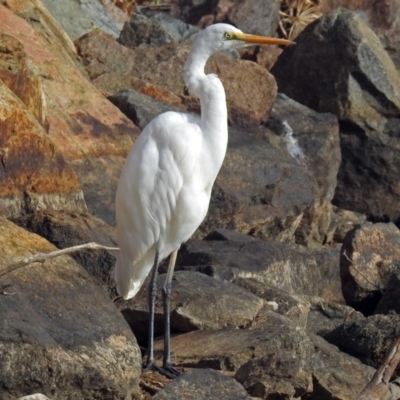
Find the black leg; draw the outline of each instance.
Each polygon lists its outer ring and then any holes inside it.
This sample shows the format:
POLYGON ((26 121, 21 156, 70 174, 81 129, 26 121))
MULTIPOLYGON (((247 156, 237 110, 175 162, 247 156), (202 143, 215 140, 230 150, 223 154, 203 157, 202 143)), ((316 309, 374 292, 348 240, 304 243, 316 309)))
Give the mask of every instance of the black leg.
POLYGON ((171 286, 172 278, 176 260, 178 248, 171 255, 166 280, 163 289, 164 321, 164 354, 163 367, 158 367, 154 362, 154 323, 155 301, 157 286, 158 257, 158 251, 156 255, 148 291, 149 295, 149 316, 148 337, 147 364, 145 370, 153 369, 170 378, 176 378, 180 373, 171 365, 170 358, 170 308, 171 286))
POLYGON ((155 302, 157 287, 158 260, 159 256, 158 251, 156 251, 154 263, 152 270, 152 274, 148 289, 148 302, 149 310, 148 333, 148 338, 147 359, 146 370, 154 368, 154 322, 155 306, 155 302))

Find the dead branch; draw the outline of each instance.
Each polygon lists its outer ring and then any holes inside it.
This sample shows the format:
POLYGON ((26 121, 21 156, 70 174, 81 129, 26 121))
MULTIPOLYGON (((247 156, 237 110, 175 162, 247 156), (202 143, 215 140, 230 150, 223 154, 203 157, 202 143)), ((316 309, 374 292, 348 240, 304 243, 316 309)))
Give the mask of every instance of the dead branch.
POLYGON ((95 250, 118 251, 120 248, 113 247, 109 247, 98 244, 94 242, 84 244, 57 250, 47 253, 38 253, 22 258, 8 266, 0 270, 0 277, 36 262, 42 263, 52 258, 82 250, 95 250))
POLYGON ((400 361, 400 335, 395 342, 394 342, 380 367, 375 373, 371 380, 367 385, 363 391, 356 400, 380 400, 385 398, 389 390, 389 383, 392 376, 396 368, 400 361))

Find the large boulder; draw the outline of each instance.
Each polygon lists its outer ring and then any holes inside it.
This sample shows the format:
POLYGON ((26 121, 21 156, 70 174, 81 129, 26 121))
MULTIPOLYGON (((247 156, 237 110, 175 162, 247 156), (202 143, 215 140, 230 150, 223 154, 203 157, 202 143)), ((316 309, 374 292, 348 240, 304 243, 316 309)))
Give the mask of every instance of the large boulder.
POLYGON ((29 110, 45 128, 55 147, 72 168, 83 191, 88 208, 92 213, 108 222, 114 222, 113 204, 117 182, 125 157, 139 131, 131 121, 127 118, 98 91, 93 87, 79 63, 72 43, 43 6, 39 7, 35 0, 21 1, 7 2, 7 7, 0 4, 0 33, 9 37, 4 43, 5 47, 0 54, 0 75, 9 88, 19 96, 29 110), (22 80, 27 83, 21 87, 18 83, 22 80), (28 94, 37 93, 33 97, 28 94))
MULTIPOLYGON (((184 96, 184 84, 182 76, 182 68, 191 47, 190 42, 181 43, 173 42, 157 47, 140 46, 133 49, 128 49, 118 43, 111 37, 100 31, 94 31, 75 41, 78 53, 82 58, 85 67, 95 86, 106 93, 111 94, 123 89, 135 89, 154 98, 190 111, 198 112, 200 108, 199 100, 193 96, 184 96)), ((226 91, 229 119, 233 124, 245 127, 257 127, 264 116, 271 108, 277 92, 275 80, 269 73, 258 65, 249 61, 235 60, 222 54, 216 54, 207 62, 206 73, 216 73, 223 83, 226 91)))
POLYGON ((357 15, 347 9, 337 9, 307 27, 297 39, 297 45, 287 49, 282 55, 272 69, 281 91, 296 100, 319 112, 331 112, 338 116, 340 126, 342 161, 338 176, 338 184, 333 202, 340 207, 363 213, 376 220, 386 221, 390 220, 395 221, 400 215, 400 194, 398 190, 398 178, 400 167, 399 147, 400 87, 400 78, 392 61, 374 33, 357 15))
POLYGON ((65 160, 36 118, 32 115, 19 98, 0 80, 0 156, 1 160, 0 173, 0 215, 5 216, 31 212, 42 209, 86 211, 86 206, 80 185, 72 169, 65 160))
POLYGON ((0 217, 0 293, 1 297, 0 312, 0 375, 1 399, 9 399, 39 392, 54 398, 123 400, 130 393, 134 399, 139 397, 139 378, 141 371, 141 353, 134 337, 127 324, 107 296, 101 292, 94 279, 68 256, 62 256, 48 260, 42 264, 35 263, 11 272, 9 267, 24 258, 40 252, 46 254, 56 248, 38 235, 30 233, 0 217), (3 275, 7 267, 9 272, 3 275))
POLYGON ((342 284, 342 291, 347 303, 352 306, 369 314, 373 313, 384 291, 388 285, 393 273, 400 270, 400 233, 397 227, 391 223, 387 224, 379 223, 377 224, 367 223, 354 229, 348 233, 342 246, 340 257, 340 265, 342 284))

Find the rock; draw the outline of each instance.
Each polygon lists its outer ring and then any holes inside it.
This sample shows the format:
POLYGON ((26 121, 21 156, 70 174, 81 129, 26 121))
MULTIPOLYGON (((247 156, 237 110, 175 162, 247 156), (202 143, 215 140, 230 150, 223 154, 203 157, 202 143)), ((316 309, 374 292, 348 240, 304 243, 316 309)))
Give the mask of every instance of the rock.
POLYGON ((309 308, 307 316, 306 327, 307 331, 320 336, 324 337, 332 331, 344 323, 356 321, 363 319, 363 314, 346 305, 330 302, 320 297, 311 297, 309 300, 309 308))
POLYGON ((124 22, 128 20, 129 16, 113 4, 109 4, 106 8, 101 2, 94 0, 87 0, 83 1, 75 0, 70 0, 59 2, 54 2, 51 0, 42 0, 44 5, 67 33, 73 41, 84 34, 97 28, 117 38, 122 30, 124 22))
MULTIPOLYGON (((266 122, 266 127, 279 134, 286 135, 287 123, 293 132, 292 137, 296 142, 304 156, 299 162, 306 167, 313 176, 317 184, 317 198, 316 203, 305 211, 299 227, 296 232, 296 242, 312 247, 324 242, 331 220, 331 204, 337 184, 337 175, 341 160, 338 126, 336 118, 332 115, 326 114, 320 114, 290 99, 283 94, 279 94, 275 101, 268 120, 266 122)), ((293 147, 293 141, 286 143, 289 151, 289 146, 293 147)))
POLYGON ((252 396, 264 399, 270 399, 277 398, 285 400, 296 398, 306 397, 311 394, 313 386, 311 374, 304 369, 303 360, 296 357, 296 355, 289 351, 282 350, 277 353, 271 353, 263 357, 250 360, 245 364, 239 368, 235 375, 235 379, 239 381, 252 396))
POLYGON ((219 372, 212 369, 199 369, 184 373, 174 380, 162 390, 157 393, 152 399, 157 400, 179 399, 214 400, 226 399, 233 400, 252 400, 243 387, 233 379, 219 372))
MULTIPOLYGON (((329 264, 317 263, 318 252, 313 253, 301 246, 292 245, 287 243, 272 243, 259 240, 247 242, 223 241, 215 241, 206 240, 185 243, 178 254, 177 269, 183 268, 187 269, 198 270, 225 281, 243 284, 245 280, 255 280, 264 285, 269 285, 291 293, 316 296, 328 292, 334 294, 335 290, 328 289, 329 286, 340 289, 339 267, 337 258, 337 267, 334 271, 329 264), (332 279, 335 274, 337 279, 332 279), (328 280, 327 276, 332 276, 328 280)), ((336 293, 335 297, 331 296, 331 300, 337 300, 342 299, 340 293, 336 293)), ((264 297, 264 293, 257 290, 256 294, 264 297)))
POLYGON ((87 211, 81 188, 73 171, 39 123, 26 108, 24 104, 12 93, 0 79, 0 158, 1 162, 0 171, 0 215, 7 216, 36 211, 42 209, 87 211))
MULTIPOLYGON (((258 358, 270 353, 286 350, 291 352, 301 359, 310 357, 312 353, 311 343, 302 329, 295 326, 288 318, 270 312, 269 323, 260 328, 248 329, 227 328, 220 330, 209 330, 195 331, 171 337, 171 362, 176 366, 194 368, 211 368, 226 371, 235 371, 252 358, 258 358)), ((162 356, 163 341, 158 338, 155 342, 156 360, 162 356)))
MULTIPOLYGON (((339 347, 339 349, 359 359, 366 364, 377 368, 381 365, 393 342, 398 338, 400 327, 400 315, 395 314, 389 315, 375 315, 352 322, 346 322, 325 336, 328 341, 339 347)), ((394 378, 400 376, 400 366, 398 366, 393 376, 394 378)))
POLYGON ((266 36, 275 36, 279 22, 279 16, 280 4, 279 0, 246 0, 244 1, 236 2, 226 15, 228 21, 246 33, 256 34, 266 36))
POLYGON ((341 250, 340 263, 343 295, 347 303, 357 309, 370 314, 373 312, 382 296, 382 292, 387 286, 392 273, 399 270, 400 264, 400 232, 393 223, 385 224, 381 223, 377 224, 367 223, 350 231, 346 237, 341 250))
POLYGON ((265 300, 265 304, 258 314, 251 327, 253 328, 262 326, 269 321, 270 312, 273 311, 288 318, 296 324, 302 327, 306 327, 310 304, 306 296, 302 296, 290 293, 286 291, 270 285, 268 285, 251 278, 239 278, 234 278, 233 283, 245 289, 259 297, 265 300))
POLYGON ((118 38, 118 42, 124 46, 130 48, 134 48, 138 46, 161 46, 173 42, 179 42, 188 40, 194 35, 199 32, 199 29, 187 24, 164 13, 157 13, 149 18, 141 14, 135 13, 125 24, 118 38))
MULTIPOLYGON (((341 352, 318 336, 308 337, 303 330, 286 318, 270 312, 268 323, 261 328, 249 329, 227 329, 216 331, 196 331, 172 337, 172 363, 181 367, 193 367, 212 368, 224 371, 234 371, 236 379, 245 386, 250 395, 265 398, 276 398, 291 399, 295 393, 308 395, 312 399, 335 398, 344 400, 356 397, 371 378, 375 370, 364 365, 360 361, 341 352)), ((163 344, 162 340, 156 340, 156 353, 161 356, 163 344)))
POLYGON ((342 244, 348 232, 356 227, 356 226, 364 224, 367 220, 366 215, 355 212, 354 211, 346 210, 333 206, 332 209, 331 220, 331 224, 328 230, 327 239, 327 243, 333 242, 342 244))
POLYGON ((215 0, 178 0, 176 5, 172 9, 172 15, 188 23, 193 25, 197 25, 197 24, 203 16, 214 13, 215 9, 215 0))
POLYGON ((223 228, 237 231, 268 240, 292 241, 305 213, 317 202, 315 182, 308 170, 300 165, 287 151, 285 143, 272 132, 260 133, 260 137, 254 137, 241 130, 231 128, 229 132, 228 149, 224 162, 213 188, 209 211, 207 216, 194 238, 199 238, 218 228, 223 228))
POLYGON ((7 2, 9 9, 0 4, 0 31, 14 39, 5 43, 6 47, 0 54, 0 76, 7 75, 6 84, 15 81, 19 73, 19 66, 30 65, 29 69, 40 80, 46 104, 46 124, 48 128, 48 135, 65 160, 70 164, 83 190, 88 209, 95 215, 110 223, 114 222, 114 199, 117 182, 124 160, 138 132, 134 124, 96 90, 88 80, 74 53, 68 46, 64 33, 55 23, 51 23, 44 7, 38 7, 35 0, 19 1, 7 2), (18 47, 7 47, 16 41, 20 43, 18 47))
POLYGON ((369 2, 357 2, 350 0, 321 0, 319 8, 322 12, 327 13, 338 7, 346 7, 356 12, 380 38, 382 44, 392 59, 398 70, 400 69, 400 49, 399 45, 400 25, 399 10, 400 12, 400 3, 398 0, 369 2))
POLYGON ((239 232, 227 230, 228 229, 218 229, 214 231, 213 231, 207 235, 204 239, 205 240, 216 241, 220 240, 221 241, 226 241, 247 242, 251 242, 256 240, 258 240, 253 237, 239 232))
POLYGON ((366 385, 371 379, 375 371, 371 368, 363 364, 358 360, 339 350, 317 335, 310 335, 310 339, 315 347, 315 357, 312 364, 313 384, 313 394, 311 398, 316 400, 328 398, 335 398, 343 400, 352 399, 356 399, 366 385))
MULTIPOLYGON (((113 305, 97 286, 94 280, 68 256, 61 256, 46 261, 44 264, 33 264, 2 276, 0 284, 0 360, 2 396, 21 396, 39 391, 48 394, 53 398, 107 399, 125 399, 127 395, 137 396, 139 392, 139 378, 141 371, 141 355, 135 339, 126 323, 113 305)), ((0 272, 20 258, 41 252, 45 253, 55 250, 54 246, 39 236, 28 232, 4 219, 0 219, 0 272)))
POLYGON ((398 121, 400 117, 400 78, 389 56, 382 47, 378 38, 354 13, 345 9, 338 9, 307 27, 297 39, 297 45, 287 49, 282 55, 272 69, 281 91, 297 101, 319 112, 332 112, 339 118, 341 139, 342 161, 338 176, 338 184, 333 201, 338 207, 362 213, 376 221, 395 221, 400 215, 400 195, 397 188, 400 166, 398 154, 398 121))
MULTIPOLYGON (((115 233, 114 229, 102 221, 88 214, 80 214, 60 211, 56 212, 41 211, 36 213, 26 215, 12 219, 13 222, 29 231, 37 234, 43 237, 60 249, 90 242, 95 242, 110 247, 117 247, 115 233)), ((86 250, 75 252, 69 255, 91 275, 95 278, 99 286, 113 298, 116 296, 115 284, 113 274, 115 262, 115 252, 100 250, 86 250)))
MULTIPOLYGON (((171 307, 171 329, 175 332, 186 332, 198 329, 220 329, 228 326, 243 327, 250 325, 263 305, 263 300, 237 286, 214 279, 200 273, 181 271, 175 273, 172 284, 171 307)), ((136 297, 127 301, 120 300, 115 303, 130 325, 138 340, 146 343, 148 318, 148 286, 146 282, 136 297)), ((163 307, 161 291, 165 281, 166 274, 158 275, 157 284, 158 288, 156 300, 155 323, 155 334, 159 335, 164 333, 163 307)))
POLYGON ((395 313, 400 314, 400 305, 399 301, 400 295, 400 267, 399 262, 396 262, 397 270, 393 272, 390 276, 389 280, 383 295, 374 312, 376 314, 387 314, 395 312, 395 313))
POLYGON ((21 397, 17 400, 51 400, 48 397, 42 394, 38 393, 35 394, 21 397))
POLYGON ((136 126, 143 130, 148 123, 156 116, 162 113, 173 110, 176 111, 181 111, 177 108, 174 108, 152 98, 135 90, 127 89, 121 90, 114 94, 107 97, 108 99, 124 113, 130 120, 134 122, 136 126))
MULTIPOLYGON (((134 49, 128 49, 120 45, 111 38, 100 31, 95 31, 80 38, 75 43, 88 73, 96 87, 112 95, 119 90, 128 88, 137 90, 154 98, 193 112, 198 112, 200 108, 198 99, 193 96, 184 96, 184 84, 182 76, 182 68, 191 47, 190 43, 171 43, 158 47, 138 47, 134 49)), ((217 73, 224 85, 227 97, 229 120, 233 124, 245 127, 258 127, 261 120, 270 109, 276 96, 276 85, 272 76, 257 64, 246 61, 234 60, 221 54, 216 54, 207 62, 206 73, 217 73), (240 81, 240 90, 237 89, 240 81)))

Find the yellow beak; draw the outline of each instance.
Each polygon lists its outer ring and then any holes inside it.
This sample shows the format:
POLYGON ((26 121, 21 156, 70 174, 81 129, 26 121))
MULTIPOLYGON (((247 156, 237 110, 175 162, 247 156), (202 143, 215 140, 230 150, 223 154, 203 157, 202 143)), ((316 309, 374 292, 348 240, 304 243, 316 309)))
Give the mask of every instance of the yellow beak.
POLYGON ((240 34, 235 34, 235 39, 243 41, 246 43, 250 44, 259 45, 263 44, 274 45, 286 45, 284 46, 296 44, 295 43, 295 42, 289 40, 277 38, 267 37, 256 35, 248 34, 242 33, 244 34, 238 33, 240 34))

